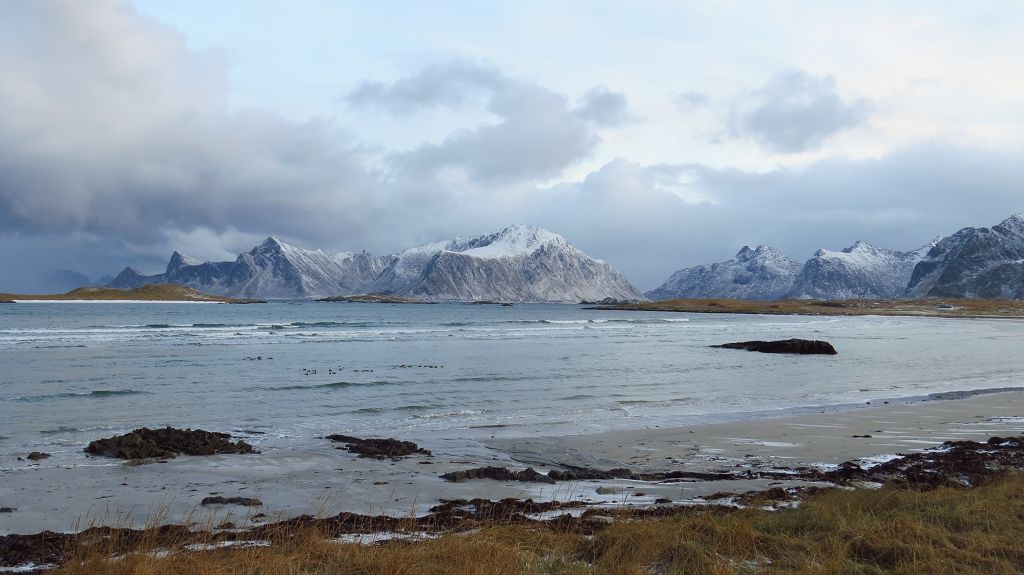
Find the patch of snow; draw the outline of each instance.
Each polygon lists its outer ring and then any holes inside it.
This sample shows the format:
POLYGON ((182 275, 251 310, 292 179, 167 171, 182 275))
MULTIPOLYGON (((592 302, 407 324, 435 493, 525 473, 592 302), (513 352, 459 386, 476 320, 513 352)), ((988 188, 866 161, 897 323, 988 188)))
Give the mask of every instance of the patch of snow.
POLYGON ((241 548, 248 548, 269 547, 272 541, 266 540, 234 540, 232 541, 223 541, 215 543, 197 543, 185 545, 181 548, 188 551, 207 551, 234 547, 241 548))
POLYGON ((497 258, 525 256, 531 254, 545 246, 554 244, 563 247, 578 251, 573 247, 562 237, 538 226, 515 225, 506 228, 491 237, 487 243, 483 245, 464 250, 460 253, 480 258, 497 258))
POLYGON ((435 539, 440 536, 436 533, 424 532, 386 532, 369 533, 359 534, 360 533, 339 535, 331 541, 338 543, 371 545, 384 541, 398 540, 405 541, 421 541, 435 539))
POLYGON ((0 566, 0 573, 23 573, 32 572, 38 570, 50 570, 58 568, 55 564, 44 564, 26 563, 21 565, 11 566, 0 566))

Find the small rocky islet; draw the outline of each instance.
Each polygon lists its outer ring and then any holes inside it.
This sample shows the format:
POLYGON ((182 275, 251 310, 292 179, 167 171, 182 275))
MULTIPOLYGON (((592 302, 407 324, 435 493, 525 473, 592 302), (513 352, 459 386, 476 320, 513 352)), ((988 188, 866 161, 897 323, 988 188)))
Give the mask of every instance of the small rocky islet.
POLYGON ((765 353, 811 355, 834 355, 838 353, 829 342, 817 340, 793 339, 769 341, 749 341, 720 344, 709 346, 714 348, 737 349, 765 353))

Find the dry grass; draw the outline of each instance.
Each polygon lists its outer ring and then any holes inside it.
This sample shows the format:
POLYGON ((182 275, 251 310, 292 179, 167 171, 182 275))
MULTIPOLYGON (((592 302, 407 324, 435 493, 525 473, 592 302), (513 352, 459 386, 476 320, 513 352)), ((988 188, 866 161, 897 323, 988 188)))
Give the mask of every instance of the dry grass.
POLYGON ((643 517, 626 513, 593 535, 533 525, 494 526, 466 534, 449 534, 433 540, 366 545, 335 543, 309 528, 271 534, 271 546, 174 553, 162 558, 151 553, 155 545, 140 540, 135 552, 109 561, 110 547, 82 545, 74 561, 58 571, 63 575, 139 575, 416 574, 734 574, 751 573, 784 574, 896 573, 905 574, 1007 574, 1024 572, 1024 475, 1012 474, 971 490, 945 488, 922 492, 889 486, 879 490, 826 490, 809 496, 800 508, 779 511, 682 508, 666 517, 643 517))
POLYGON ((33 294, 0 294, 0 300, 75 300, 106 301, 129 300, 164 301, 210 301, 226 303, 256 303, 262 300, 215 296, 201 293, 187 286, 168 284, 153 284, 127 290, 99 287, 88 287, 78 288, 63 294, 33 294))
POLYGON ((929 298, 909 300, 846 300, 840 301, 794 300, 760 301, 728 299, 678 299, 598 307, 605 310, 662 311, 705 313, 767 314, 778 315, 871 315, 967 318, 972 317, 997 317, 1024 318, 1024 301, 992 299, 943 299, 929 298))

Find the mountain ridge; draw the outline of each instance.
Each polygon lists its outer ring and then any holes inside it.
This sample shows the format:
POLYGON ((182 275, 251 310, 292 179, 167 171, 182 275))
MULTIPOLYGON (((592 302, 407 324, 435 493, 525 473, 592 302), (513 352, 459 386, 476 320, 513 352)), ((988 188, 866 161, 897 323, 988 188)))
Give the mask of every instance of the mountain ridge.
POLYGON ((582 300, 639 300, 643 297, 622 275, 605 262, 590 257, 561 236, 538 226, 514 225, 493 233, 476 236, 463 236, 413 247, 394 255, 377 256, 364 252, 342 252, 334 254, 300 248, 271 236, 230 262, 203 262, 174 251, 163 274, 145 276, 128 266, 107 286, 129 289, 155 283, 172 283, 219 295, 268 298, 308 298, 375 293, 414 297, 436 301, 493 301, 577 303, 582 300))
MULTIPOLYGON (((674 272, 662 286, 646 293, 649 298, 659 300, 676 298, 803 299, 833 300, 938 297, 1024 299, 1024 213, 1016 213, 991 228, 964 228, 944 238, 939 238, 917 249, 905 252, 880 248, 860 240, 840 251, 820 249, 801 266, 787 290, 779 290, 779 283, 788 276, 784 273, 772 273, 767 260, 750 262, 746 246, 734 257, 726 261, 685 268, 674 272)), ((758 246, 765 253, 783 253, 773 248, 758 246)))

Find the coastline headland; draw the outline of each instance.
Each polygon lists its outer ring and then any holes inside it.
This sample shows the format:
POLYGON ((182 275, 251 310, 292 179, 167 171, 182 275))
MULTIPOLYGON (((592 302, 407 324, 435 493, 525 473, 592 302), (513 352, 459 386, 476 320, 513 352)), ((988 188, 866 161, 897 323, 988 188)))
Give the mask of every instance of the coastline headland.
POLYGON ((48 302, 59 301, 73 302, 77 301, 142 302, 198 302, 239 304, 266 303, 265 299, 237 298, 205 294, 189 287, 171 284, 152 284, 128 290, 102 287, 84 287, 75 289, 63 294, 0 294, 0 302, 9 303, 44 301, 48 302))
POLYGON ((951 318, 1024 318, 1024 300, 943 298, 876 300, 861 299, 853 300, 770 300, 708 299, 683 298, 666 300, 590 307, 586 309, 606 311, 641 311, 785 315, 854 316, 874 315, 883 316, 905 316, 951 318))

